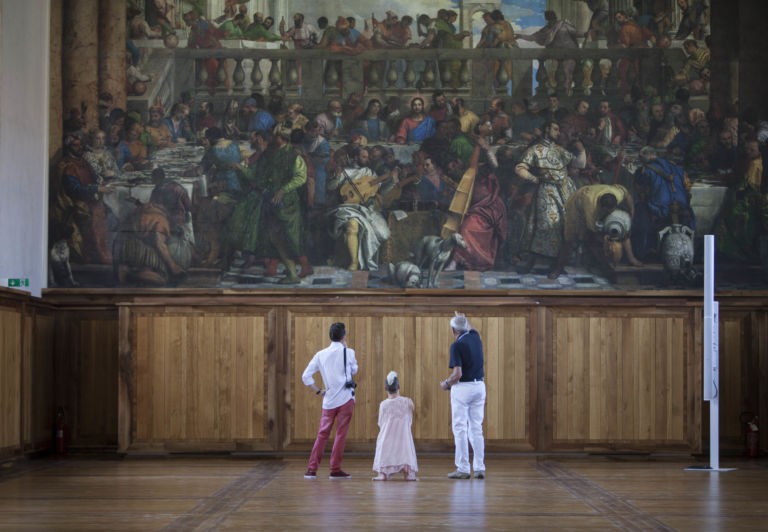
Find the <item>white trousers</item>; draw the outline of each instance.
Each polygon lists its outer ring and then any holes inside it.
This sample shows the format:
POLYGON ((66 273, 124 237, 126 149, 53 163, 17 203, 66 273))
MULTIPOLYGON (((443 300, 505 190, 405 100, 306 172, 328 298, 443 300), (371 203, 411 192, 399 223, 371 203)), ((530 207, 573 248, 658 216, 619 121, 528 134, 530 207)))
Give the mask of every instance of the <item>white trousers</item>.
POLYGON ((484 408, 486 397, 486 387, 484 382, 459 382, 451 387, 452 426, 455 442, 455 465, 460 472, 469 473, 470 469, 468 443, 470 443, 474 452, 473 467, 474 471, 485 471, 484 458, 484 441, 482 427, 484 416, 484 408))

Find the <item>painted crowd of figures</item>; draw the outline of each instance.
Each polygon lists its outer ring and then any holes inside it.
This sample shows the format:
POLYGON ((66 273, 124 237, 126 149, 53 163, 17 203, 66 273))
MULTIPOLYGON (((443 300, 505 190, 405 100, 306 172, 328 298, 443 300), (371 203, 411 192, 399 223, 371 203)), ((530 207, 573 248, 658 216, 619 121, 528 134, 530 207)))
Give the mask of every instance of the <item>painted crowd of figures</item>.
MULTIPOLYGON (((59 265, 66 245, 74 264, 109 264, 114 284, 164 286, 193 282, 195 270, 257 269, 274 282, 297 285, 321 264, 348 270, 379 270, 383 243, 399 237, 391 232, 399 213, 432 212, 430 221, 405 226, 430 253, 412 249, 416 268, 427 267, 432 271, 424 286, 438 286, 436 271, 458 269, 478 271, 515 269, 524 274, 543 261, 553 279, 578 259, 609 278, 621 260, 635 266, 660 261, 658 233, 669 225, 696 229, 690 194, 693 174, 716 180, 730 189, 715 228, 722 237, 720 251, 726 259, 757 263, 768 220, 762 160, 768 128, 753 112, 711 105, 707 114, 689 102, 690 94, 708 90, 709 50, 693 39, 683 42, 688 58, 677 77, 678 87, 665 95, 637 85, 630 59, 619 64, 619 88, 624 101, 576 99, 572 109, 563 108, 554 93, 545 101, 494 98, 477 114, 449 89, 411 98, 407 115, 397 95, 384 102, 353 92, 345 101, 330 100, 325 111, 309 115, 298 102, 286 106, 279 91, 271 91, 267 100, 260 92, 217 111, 213 98, 200 101, 189 91, 168 112, 157 104, 147 118, 112 107, 109 95, 101 95, 100 127, 86 133, 76 113, 66 122, 65 154, 53 179, 51 238, 59 265), (103 199, 118 183, 150 177, 154 187, 149 198, 118 216, 103 199), (157 162, 164 149, 200 145, 204 154, 173 174, 157 162), (606 230, 606 219, 615 212, 625 212, 629 221, 616 233, 606 230)), ((298 47, 327 45, 334 51, 367 41, 372 46, 406 46, 398 31, 411 25, 389 11, 382 22, 372 18, 365 32, 352 33, 354 23, 342 16, 324 33, 313 38, 299 13, 289 31, 281 24, 279 38, 298 47)), ((531 35, 516 35, 500 13, 489 12, 479 46, 508 47, 525 38, 552 47, 580 46, 572 25, 547 11, 545 27, 531 35)), ((658 17, 639 22, 619 11, 613 26, 602 16, 599 2, 588 2, 594 14, 588 30, 588 40, 610 35, 620 47, 655 46, 668 31, 658 17)), ((242 38, 266 27, 260 12, 248 26, 230 4, 228 18, 210 22, 193 10, 183 16, 191 28, 189 47, 215 47, 217 37, 242 38)), ((454 29, 455 12, 442 10, 418 26, 427 46, 460 47, 465 36, 454 29)), ((392 281, 402 284, 423 284, 403 256, 390 267, 392 281)), ((701 11, 694 17, 684 16, 676 38, 703 37, 701 11)), ((75 280, 67 268, 52 268, 56 285, 88 284, 86 277, 75 280)), ((139 23, 135 12, 129 22, 147 32, 157 30, 139 23)), ((682 0, 684 11, 695 8, 682 0)))

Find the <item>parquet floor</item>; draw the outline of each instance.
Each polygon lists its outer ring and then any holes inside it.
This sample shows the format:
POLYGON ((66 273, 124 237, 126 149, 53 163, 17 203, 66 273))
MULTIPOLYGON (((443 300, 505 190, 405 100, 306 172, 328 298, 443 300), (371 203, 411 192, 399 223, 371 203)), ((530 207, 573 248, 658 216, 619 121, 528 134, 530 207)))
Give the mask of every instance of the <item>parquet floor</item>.
POLYGON ((737 471, 713 473, 684 471, 696 461, 688 457, 491 456, 486 459, 488 476, 485 480, 449 480, 444 476, 452 470, 452 456, 420 456, 419 482, 371 482, 371 456, 345 456, 343 468, 354 476, 352 480, 328 480, 326 458, 317 481, 303 480, 307 457, 275 459, 213 457, 41 459, 7 462, 0 467, 0 530, 92 531, 287 530, 669 530, 692 531, 717 530, 768 530, 768 461, 723 460, 720 467, 738 467, 737 471))

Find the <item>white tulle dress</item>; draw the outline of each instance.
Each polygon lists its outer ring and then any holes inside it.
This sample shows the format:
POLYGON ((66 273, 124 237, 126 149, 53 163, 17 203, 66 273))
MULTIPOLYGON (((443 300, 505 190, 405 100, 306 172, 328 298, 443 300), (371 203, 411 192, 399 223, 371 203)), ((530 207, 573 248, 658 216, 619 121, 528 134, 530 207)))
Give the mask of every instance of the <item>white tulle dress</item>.
POLYGON ((373 470, 387 477, 395 473, 404 472, 411 479, 418 470, 416 454, 411 429, 414 408, 414 404, 410 398, 399 396, 385 400, 380 403, 378 423, 380 430, 377 439, 373 470))

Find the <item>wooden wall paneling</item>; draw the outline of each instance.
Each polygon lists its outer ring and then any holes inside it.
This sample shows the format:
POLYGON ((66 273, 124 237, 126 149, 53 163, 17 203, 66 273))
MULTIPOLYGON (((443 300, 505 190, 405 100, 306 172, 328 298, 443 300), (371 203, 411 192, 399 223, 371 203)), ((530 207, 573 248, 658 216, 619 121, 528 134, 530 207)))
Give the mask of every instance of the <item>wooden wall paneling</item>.
MULTIPOLYGON (((348 438, 350 448, 372 449, 378 433, 378 406, 385 397, 384 380, 389 371, 397 371, 401 381, 401 393, 414 401, 416 411, 412 431, 420 449, 450 449, 453 440, 450 418, 450 396, 439 388, 439 382, 449 374, 449 347, 453 340, 449 327, 450 313, 436 314, 434 309, 406 312, 377 309, 356 309, 347 315, 329 315, 306 311, 292 312, 290 319, 293 335, 291 357, 294 362, 289 386, 294 388, 288 446, 310 446, 316 435, 320 412, 320 401, 301 383, 301 374, 314 353, 329 344, 328 327, 335 321, 344 321, 347 326, 349 346, 355 349, 360 368, 355 413, 348 438)), ((470 321, 480 332, 485 345, 488 400, 486 407, 486 438, 489 444, 501 444, 529 450, 533 448, 530 426, 531 390, 527 382, 535 375, 535 352, 531 349, 529 316, 527 312, 502 317, 483 315, 481 310, 465 308, 470 321)))
POLYGON ((692 452, 698 453, 702 451, 704 422, 703 417, 703 351, 704 347, 703 340, 703 303, 689 310, 693 326, 688 339, 686 348, 691 357, 686 365, 685 376, 686 385, 683 391, 685 400, 685 416, 688 421, 686 428, 686 438, 690 445, 692 452))
MULTIPOLYGON (((405 339, 405 355, 414 360, 411 365, 411 377, 406 373, 402 375, 404 382, 408 383, 413 392, 409 397, 414 401, 415 414, 412 432, 419 448, 430 448, 429 444, 441 444, 441 451, 445 443, 452 440, 450 405, 450 393, 441 389, 439 382, 445 379, 451 372, 449 365, 449 348, 453 339, 449 327, 450 314, 436 315, 424 312, 407 316, 405 325, 408 335, 405 339)), ((484 326, 480 319, 473 317, 472 309, 462 309, 473 319, 478 330, 484 326)), ((387 331, 394 331, 398 323, 389 324, 393 318, 388 318, 387 331)), ((387 368, 379 376, 382 389, 387 368)), ((379 393, 380 401, 385 398, 387 394, 379 393)), ((406 387, 404 394, 408 395, 406 387)))
POLYGON ((437 396, 433 393, 430 385, 445 379, 451 373, 445 360, 441 364, 437 364, 431 358, 432 349, 425 351, 424 346, 439 345, 439 331, 434 328, 428 326, 428 318, 409 316, 408 321, 409 326, 406 330, 411 339, 414 360, 418 363, 413 368, 414 385, 411 398, 414 402, 415 415, 412 430, 415 441, 436 440, 444 438, 450 422, 450 414, 446 415, 445 402, 439 399, 447 399, 445 395, 437 396))
MULTIPOLYGON (((274 425, 273 421, 269 416, 268 406, 269 402, 269 390, 275 387, 276 383, 269 379, 268 364, 268 346, 267 337, 274 337, 275 329, 270 329, 271 313, 251 317, 248 322, 242 320, 238 323, 240 335, 246 339, 238 343, 238 350, 240 354, 236 370, 236 377, 240 378, 239 373, 249 375, 248 380, 240 379, 239 389, 243 391, 250 390, 248 401, 237 402, 233 403, 237 410, 233 415, 233 419, 244 421, 243 425, 235 433, 237 439, 270 441, 269 436, 274 425), (260 388, 250 383, 262 383, 260 388), (248 357, 248 352, 258 356, 248 357), (247 352, 244 347, 248 348, 247 352)), ((236 399, 241 394, 233 394, 236 399)))
POLYGON ((49 310, 35 309, 30 315, 25 332, 28 348, 24 363, 24 451, 37 451, 51 448, 53 444, 52 437, 55 418, 54 379, 53 364, 55 321, 53 314, 49 310))
POLYGON ((655 318, 655 366, 653 373, 654 394, 653 394, 655 410, 652 414, 654 423, 651 429, 651 439, 655 441, 664 440, 681 441, 685 440, 684 392, 686 384, 684 370, 688 359, 696 355, 686 348, 687 330, 684 319, 679 317, 655 318))
POLYGON ((522 311, 512 310, 504 316, 483 317, 477 325, 470 316, 471 323, 478 328, 484 343, 484 351, 486 362, 486 384, 487 392, 486 415, 486 439, 489 449, 505 447, 520 450, 532 450, 534 446, 534 437, 531 430, 533 424, 531 414, 533 407, 531 386, 535 391, 536 373, 536 353, 531 336, 531 316, 528 308, 522 311))
MULTIPOLYGON (((136 384, 126 405, 131 415, 125 416, 121 398, 120 418, 134 419, 134 432, 122 437, 133 450, 309 450, 316 433, 320 404, 301 382, 301 373, 312 354, 329 344, 328 327, 332 321, 346 321, 360 364, 358 402, 350 436, 350 449, 372 450, 377 433, 378 403, 384 398, 383 379, 391 368, 401 373, 402 393, 414 399, 417 409, 413 429, 419 450, 451 451, 450 398, 436 384, 448 374, 448 347, 452 339, 447 324, 454 308, 462 308, 482 334, 486 347, 487 402, 486 435, 488 451, 629 450, 701 450, 702 432, 701 369, 701 304, 696 300, 658 294, 640 299, 557 296, 541 299, 467 297, 460 301, 438 297, 383 297, 373 301, 363 296, 305 297, 267 297, 227 293, 220 299, 208 297, 179 298, 184 303, 170 308, 162 296, 132 297, 122 307, 131 318, 120 322, 121 359, 130 360, 136 384), (238 398, 245 396, 249 381, 241 379, 258 349, 263 371, 250 377, 263 394, 252 398, 247 423, 238 398), (255 315, 262 321, 261 339, 248 335, 259 327, 245 320, 242 331, 236 317, 255 315), (239 439, 249 426, 260 426, 260 437, 239 439), (135 358, 135 352, 161 351, 160 358, 135 358), (175 424, 161 422, 175 412, 184 413, 175 424), (155 439, 163 430, 175 433, 178 439, 155 439), (137 316, 147 320, 139 333, 137 316), (139 394, 139 373, 143 373, 144 387, 139 394)), ((737 328, 722 325, 721 350, 740 353, 737 360, 723 359, 725 379, 738 370, 738 384, 729 387, 739 400, 728 400, 736 410, 735 444, 744 445, 739 404, 750 401, 763 414, 765 407, 766 328, 764 307, 750 299, 720 299, 726 322, 739 315, 737 328)), ((63 310, 75 331, 88 316, 89 301, 79 298, 75 309, 63 310)), ((66 356, 76 375, 94 372, 78 367, 85 357, 66 356)), ((81 343, 77 331, 69 334, 73 346, 81 343)), ((121 385, 130 388, 131 379, 124 379, 121 360, 121 385)), ((78 391, 79 383, 67 378, 65 384, 78 391)))
POLYGON ((755 333, 753 336, 753 351, 757 354, 755 358, 756 365, 755 378, 759 387, 757 393, 759 419, 762 420, 763 430, 759 431, 760 441, 760 448, 763 453, 768 449, 768 430, 765 428, 768 421, 768 311, 754 311, 752 319, 752 326, 755 333))
MULTIPOLYGON (((286 389, 286 382, 290 373, 290 359, 285 339, 293 337, 293 332, 287 318, 287 313, 283 308, 280 312, 272 307, 266 315, 265 329, 264 334, 267 383, 266 404, 266 423, 267 439, 272 449, 281 449, 287 437, 287 419, 289 415, 289 410, 287 404, 288 395, 286 389), (279 339, 277 331, 285 331, 285 336, 279 339)), ((258 417, 253 407, 252 422, 258 422, 258 417)), ((259 339, 255 336, 254 341, 259 339)))
POLYGON ((113 446, 117 444, 117 406, 118 326, 117 315, 111 311, 109 316, 82 320, 80 324, 80 334, 78 354, 78 445, 113 446))
POLYGON ((268 330, 268 312, 246 308, 216 308, 172 307, 159 309, 135 307, 131 309, 133 357, 135 372, 135 406, 131 414, 136 431, 126 448, 130 450, 246 450, 269 449, 267 398, 270 372, 267 365, 268 330))
POLYGON ((118 337, 118 315, 116 307, 92 308, 80 308, 56 312, 54 368, 55 380, 55 407, 64 407, 67 424, 70 428, 70 445, 74 447, 89 447, 93 448, 112 447, 117 444, 117 371, 119 346, 118 337))
POLYGON ((118 371, 118 452, 127 452, 131 442, 136 436, 136 429, 135 418, 137 395, 136 390, 137 378, 137 369, 135 361, 136 344, 130 307, 119 306, 119 338, 118 371))
POLYGON ((21 450, 22 439, 21 435, 22 411, 21 399, 22 375, 22 352, 23 304, 14 307, 0 306, 0 413, 0 457, 16 454, 21 450))
MULTIPOLYGON (((310 389, 305 387, 302 381, 302 373, 316 352, 330 345, 329 328, 332 323, 342 321, 347 325, 349 337, 349 346, 355 349, 357 357, 362 353, 361 346, 356 343, 357 333, 353 333, 347 315, 325 314, 318 310, 316 314, 310 314, 306 311, 288 311, 287 320, 292 336, 286 339, 289 345, 288 352, 291 370, 285 384, 286 402, 290 413, 286 420, 286 436, 283 442, 287 448, 301 442, 311 445, 316 436, 321 410, 321 401, 310 389)), ((322 382, 319 375, 314 375, 315 383, 322 387, 322 382)))
POLYGON ((686 370, 691 361, 690 347, 691 313, 671 310, 626 311, 606 313, 560 310, 555 311, 553 344, 554 444, 567 448, 604 449, 626 448, 630 441, 642 448, 654 449, 658 445, 688 447, 693 445, 686 432, 688 411, 685 407, 685 394, 688 374, 686 370))
POLYGON ((552 447, 554 436, 554 405, 555 368, 553 359, 554 345, 554 336, 551 332, 554 328, 553 311, 543 306, 538 306, 532 314, 531 333, 534 343, 530 351, 535 354, 537 377, 535 400, 531 409, 531 414, 536 423, 536 427, 532 440, 535 449, 544 452, 549 451, 552 447))
POLYGON ((764 386, 768 386, 766 367, 761 364, 761 357, 765 356, 766 341, 765 330, 761 326, 760 312, 755 309, 750 312, 749 323, 748 350, 742 374, 744 379, 745 387, 742 400, 746 410, 750 410, 763 420, 763 426, 768 419, 760 416, 765 407, 761 402, 761 376, 764 386))
MULTIPOLYGON (((503 439, 505 422, 508 426, 510 434, 514 436, 514 413, 506 410, 505 405, 500 399, 507 388, 505 381, 509 380, 511 385, 514 381, 514 368, 515 357, 514 344, 505 345, 503 334, 500 339, 500 330, 508 329, 515 330, 514 325, 503 318, 470 318, 470 322, 480 332, 483 343, 484 357, 484 369, 486 389, 486 403, 484 421, 484 435, 487 442, 503 439), (505 372, 505 360, 510 358, 512 362, 509 375, 505 372)), ((522 401, 515 401, 514 393, 510 406, 522 406, 523 413, 527 411, 525 407, 525 386, 521 391, 522 401)), ((525 358, 520 369, 525 374, 525 358)), ((526 436, 524 427, 522 433, 522 440, 526 436)))
POLYGON ((381 375, 380 371, 381 366, 380 361, 384 354, 381 350, 382 320, 380 316, 368 315, 354 315, 346 318, 347 336, 348 345, 355 349, 359 368, 358 374, 354 378, 359 385, 356 391, 355 415, 350 426, 348 438, 351 442, 369 442, 376 437, 378 430, 373 429, 376 425, 376 416, 370 421, 375 407, 378 412, 378 404, 381 397, 381 390, 383 377, 376 379, 377 375, 381 375))
MULTIPOLYGON (((671 410, 674 406, 681 411, 682 403, 674 404, 674 398, 670 396, 672 388, 682 388, 685 382, 681 379, 671 387, 670 382, 674 368, 682 367, 682 363, 678 364, 676 358, 684 354, 681 342, 677 342, 682 336, 674 334, 674 330, 683 332, 681 327, 675 327, 675 319, 654 319, 655 333, 654 366, 650 374, 653 378, 653 401, 654 411, 650 413, 652 417, 652 424, 650 428, 650 439, 654 440, 670 438, 682 439, 682 435, 674 436, 673 427, 677 426, 682 429, 684 424, 671 423, 672 419, 671 410)), ((682 421, 682 415, 678 419, 682 421)))
POLYGON ((616 376, 621 374, 622 356, 613 357, 612 353, 622 353, 622 327, 626 325, 627 320, 624 318, 613 322, 603 321, 604 328, 601 349, 601 365, 602 369, 601 380, 602 387, 606 395, 602 410, 604 433, 609 439, 619 440, 619 424, 621 416, 621 407, 623 402, 619 394, 619 389, 615 386, 616 376))
POLYGON ((555 333, 553 364, 553 379, 554 383, 553 390, 555 399, 553 403, 553 441, 575 439, 575 436, 571 434, 571 421, 575 414, 570 408, 571 397, 572 393, 573 370, 570 361, 573 357, 569 352, 569 345, 573 342, 570 319, 559 317, 555 321, 556 329, 555 333))
POLYGON ((636 317, 632 319, 634 347, 632 351, 621 355, 631 357, 634 363, 634 379, 635 385, 631 392, 631 403, 634 409, 634 417, 635 423, 632 439, 642 441, 654 440, 652 429, 655 412, 656 389, 655 358, 671 356, 668 352, 658 353, 656 321, 653 317, 636 317))
POLYGON ((721 444, 724 449, 744 449, 744 426, 741 420, 741 413, 745 411, 754 411, 750 398, 750 381, 749 374, 754 368, 749 367, 750 351, 752 347, 751 321, 752 313, 748 310, 738 311, 722 312, 719 321, 720 401, 720 436, 721 444))
MULTIPOLYGON (((745 440, 744 418, 748 417, 746 412, 751 412, 763 420, 768 417, 768 360, 768 312, 760 308, 745 308, 721 311, 720 320, 720 381, 721 399, 720 424, 721 446, 730 451, 744 452, 745 440)), ((768 439, 761 433, 761 448, 768 448, 768 439)), ((708 424, 705 435, 708 439, 708 424)))
MULTIPOLYGON (((618 411, 616 433, 616 441, 632 441, 638 438, 636 431, 635 410, 633 401, 634 397, 633 391, 636 386, 636 357, 632 356, 635 348, 635 340, 632 316, 621 316, 621 326, 619 330, 620 340, 618 344, 621 350, 616 356, 617 379, 614 384, 619 387, 616 392, 617 406, 618 411)), ((648 341, 648 337, 642 340, 648 341)))
MULTIPOLYGON (((347 330, 347 342, 350 348, 354 349, 359 371, 354 377, 359 385, 356 395, 355 411, 348 435, 348 443, 359 442, 364 431, 365 421, 366 397, 374 393, 369 389, 372 370, 375 363, 371 349, 370 328, 368 322, 371 317, 356 317, 352 314, 323 315, 322 311, 313 310, 306 312, 294 312, 291 316, 292 328, 295 338, 287 340, 292 344, 293 368, 290 383, 294 416, 288 444, 303 442, 310 447, 316 435, 323 400, 314 394, 302 383, 302 373, 316 352, 330 345, 328 333, 330 325, 335 322, 344 322, 347 330)), ((313 378, 318 386, 323 387, 320 374, 314 374, 313 378)))
MULTIPOLYGON (((153 417, 158 409, 155 403, 154 394, 162 395, 163 389, 156 390, 150 381, 152 373, 149 366, 153 359, 145 355, 150 351, 149 347, 152 343, 153 329, 146 326, 147 318, 139 315, 138 309, 130 308, 130 317, 132 326, 131 342, 134 346, 132 360, 135 370, 135 397, 130 400, 133 404, 132 417, 135 430, 128 443, 129 447, 136 440, 148 440, 154 432, 153 427, 153 417)), ((155 359, 161 358, 156 354, 155 359)))

